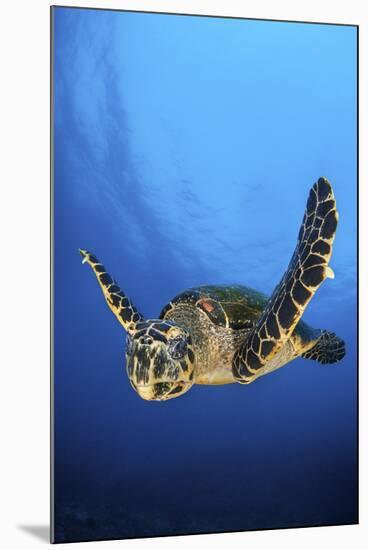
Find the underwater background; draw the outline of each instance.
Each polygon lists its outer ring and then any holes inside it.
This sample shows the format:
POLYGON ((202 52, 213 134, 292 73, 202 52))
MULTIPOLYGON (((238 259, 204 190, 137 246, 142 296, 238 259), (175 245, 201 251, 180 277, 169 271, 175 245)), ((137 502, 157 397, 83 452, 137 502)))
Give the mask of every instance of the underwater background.
POLYGON ((54 537, 57 542, 161 535, 357 523, 357 246, 356 81, 357 35, 356 27, 121 12, 53 7, 54 151, 54 537), (339 364, 325 366, 301 358, 249 385, 195 386, 181 398, 163 402, 145 402, 132 390, 125 373, 124 331, 107 307, 92 270, 81 264, 78 247, 94 252, 146 317, 155 319, 164 305, 183 289, 200 284, 241 283, 270 294, 286 268, 295 245, 309 190, 319 176, 326 176, 333 184, 340 217, 331 264, 336 276, 322 285, 302 318, 314 327, 332 330, 345 340, 348 354, 339 364))

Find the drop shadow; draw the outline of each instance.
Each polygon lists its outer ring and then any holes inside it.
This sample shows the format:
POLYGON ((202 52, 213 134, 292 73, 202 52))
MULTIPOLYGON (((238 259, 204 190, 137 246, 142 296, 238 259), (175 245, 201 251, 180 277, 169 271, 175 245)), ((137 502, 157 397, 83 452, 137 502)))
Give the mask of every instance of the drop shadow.
POLYGON ((39 540, 46 543, 50 543, 50 529, 48 525, 18 525, 17 528, 31 535, 39 540))

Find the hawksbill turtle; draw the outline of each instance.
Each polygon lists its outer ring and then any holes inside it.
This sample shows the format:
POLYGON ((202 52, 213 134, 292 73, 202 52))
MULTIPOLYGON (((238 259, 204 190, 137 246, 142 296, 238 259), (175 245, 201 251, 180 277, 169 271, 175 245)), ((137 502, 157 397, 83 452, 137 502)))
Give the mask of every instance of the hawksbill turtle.
POLYGON ((221 286, 217 285, 202 286, 186 290, 175 297, 162 309, 158 319, 146 320, 94 255, 88 251, 79 249, 84 261, 93 269, 108 305, 126 331, 126 369, 131 385, 142 399, 154 401, 162 401, 181 396, 195 384, 221 385, 235 382, 246 384, 285 365, 299 356, 325 364, 339 362, 345 355, 345 343, 332 332, 312 328, 300 319, 312 297, 326 278, 334 278, 334 273, 329 266, 338 218, 333 190, 328 180, 322 177, 311 188, 294 253, 281 280, 270 297, 248 287, 239 285, 221 286))

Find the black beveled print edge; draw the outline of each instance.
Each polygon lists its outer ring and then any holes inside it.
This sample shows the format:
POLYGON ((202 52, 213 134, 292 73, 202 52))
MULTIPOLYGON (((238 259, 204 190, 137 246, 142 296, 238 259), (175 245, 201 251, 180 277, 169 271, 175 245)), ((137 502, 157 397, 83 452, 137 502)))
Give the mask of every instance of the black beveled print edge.
POLYGON ((50 63, 49 67, 50 73, 50 81, 49 85, 50 89, 50 148, 50 322, 50 419, 50 511, 49 515, 50 519, 50 542, 55 543, 54 522, 54 458, 54 10, 50 6, 50 51, 49 49, 50 63))
POLYGON ((193 13, 178 12, 145 10, 118 8, 105 8, 86 6, 71 6, 61 4, 57 5, 53 4, 49 8, 64 8, 80 10, 111 11, 129 13, 138 13, 158 15, 193 17, 227 19, 243 20, 288 23, 294 23, 336 26, 358 27, 358 24, 348 23, 336 23, 320 21, 311 21, 287 19, 263 18, 228 15, 220 15, 193 13))

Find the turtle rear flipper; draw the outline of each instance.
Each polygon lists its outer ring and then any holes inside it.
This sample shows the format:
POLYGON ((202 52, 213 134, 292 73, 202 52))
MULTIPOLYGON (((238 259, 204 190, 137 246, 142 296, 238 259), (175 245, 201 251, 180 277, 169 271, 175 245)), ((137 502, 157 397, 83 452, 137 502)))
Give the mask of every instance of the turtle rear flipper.
POLYGON ((299 233, 297 245, 286 272, 270 298, 264 311, 242 346, 234 355, 233 362, 233 375, 236 381, 246 383, 260 374, 260 370, 282 347, 291 335, 313 295, 327 277, 334 278, 333 271, 328 266, 332 251, 332 244, 334 239, 338 218, 333 190, 330 184, 326 178, 319 178, 310 191, 305 213, 299 233))
POLYGON ((300 355, 304 358, 314 360, 324 364, 331 364, 340 361, 346 355, 345 345, 344 341, 335 334, 335 333, 323 330, 315 345, 310 349, 300 355))

